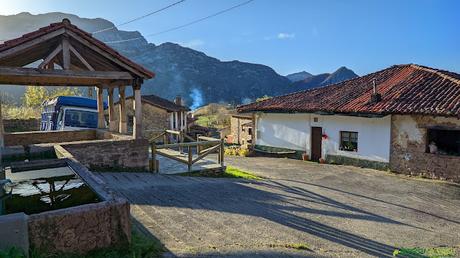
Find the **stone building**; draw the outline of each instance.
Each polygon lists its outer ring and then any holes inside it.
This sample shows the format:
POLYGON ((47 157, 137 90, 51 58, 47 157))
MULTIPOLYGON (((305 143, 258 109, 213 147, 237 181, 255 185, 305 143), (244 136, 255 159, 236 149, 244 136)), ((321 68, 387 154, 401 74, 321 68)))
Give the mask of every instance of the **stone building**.
POLYGON ((297 152, 298 156, 302 154, 312 160, 333 163, 346 164, 392 170, 396 172, 433 178, 447 179, 460 182, 460 74, 413 64, 398 65, 367 75, 322 88, 312 89, 241 106, 237 111, 254 113, 255 133, 253 137, 257 149, 277 151, 288 150, 297 152))
POLYGON ((230 127, 230 134, 226 137, 228 143, 244 145, 250 144, 252 141, 252 129, 253 131, 252 116, 250 115, 236 114, 231 116, 230 127))
MULTIPOLYGON (((149 139, 157 135, 167 129, 179 131, 187 131, 187 113, 190 109, 182 105, 181 97, 177 96, 174 102, 154 95, 144 95, 141 97, 142 109, 143 133, 145 138, 149 139)), ((128 119, 128 131, 132 131, 134 113, 132 101, 127 101, 126 103, 128 119)), ((118 102, 114 104, 117 108, 119 104, 118 102)), ((125 99, 129 100, 134 97, 128 97, 125 99)), ((115 108, 115 113, 120 109, 115 108)))

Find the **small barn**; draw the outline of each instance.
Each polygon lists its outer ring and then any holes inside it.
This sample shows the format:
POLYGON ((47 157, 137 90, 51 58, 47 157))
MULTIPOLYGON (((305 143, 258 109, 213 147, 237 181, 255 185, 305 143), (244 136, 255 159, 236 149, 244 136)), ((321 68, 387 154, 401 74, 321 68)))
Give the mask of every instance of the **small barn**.
POLYGON ((393 170, 397 172, 434 178, 439 178, 460 181, 460 74, 414 64, 392 66, 383 70, 326 87, 307 90, 273 98, 263 101, 240 106, 237 111, 244 113, 253 113, 255 149, 261 148, 275 152, 282 150, 291 150, 308 157, 312 160, 393 170))
MULTIPOLYGON (((167 130, 171 130, 187 132, 187 114, 190 109, 183 105, 181 96, 177 96, 173 102, 155 95, 141 95, 142 111, 142 118, 143 124, 142 128, 144 137, 149 139, 167 130)), ((132 101, 128 101, 126 106, 128 118, 128 132, 132 132, 135 112, 134 111, 132 101)), ((116 101, 115 106, 115 114, 117 116, 120 103, 116 101)), ((127 98, 127 100, 133 100, 132 96, 127 98)))
POLYGON ((252 117, 251 115, 239 114, 235 114, 231 116, 230 123, 230 133, 227 137, 227 143, 234 144, 244 145, 251 144, 252 140, 252 129, 253 131, 252 117))

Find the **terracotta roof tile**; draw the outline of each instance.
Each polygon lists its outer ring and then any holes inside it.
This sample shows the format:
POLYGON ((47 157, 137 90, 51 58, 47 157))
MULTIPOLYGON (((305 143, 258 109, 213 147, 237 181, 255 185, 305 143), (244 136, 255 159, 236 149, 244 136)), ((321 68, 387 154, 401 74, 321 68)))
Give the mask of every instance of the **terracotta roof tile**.
POLYGON ((251 112, 255 111, 274 112, 325 112, 349 114, 377 114, 381 115, 394 114, 417 114, 451 116, 460 116, 460 75, 455 73, 413 64, 397 65, 368 75, 356 78, 326 87, 307 90, 273 98, 267 100, 237 107, 239 112, 251 112), (377 91, 383 97, 377 102, 371 102, 373 79, 376 79, 377 91))
MULTIPOLYGON (((172 101, 165 99, 155 95, 141 95, 142 101, 146 102, 150 104, 166 110, 170 112, 186 111, 190 111, 190 109, 184 106, 178 105, 172 101)), ((127 99, 131 99, 134 97, 132 96, 125 98, 127 99)), ((118 104, 118 101, 117 103, 114 104, 118 104)))

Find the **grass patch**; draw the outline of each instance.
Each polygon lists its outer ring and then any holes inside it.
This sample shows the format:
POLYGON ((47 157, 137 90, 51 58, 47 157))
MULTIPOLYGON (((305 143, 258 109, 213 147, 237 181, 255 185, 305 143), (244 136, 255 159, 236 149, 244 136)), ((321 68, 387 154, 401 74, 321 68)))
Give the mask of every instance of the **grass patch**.
POLYGON ((446 247, 438 247, 434 248, 402 248, 398 249, 393 252, 393 256, 398 257, 424 258, 428 257, 431 258, 436 258, 453 257, 457 254, 456 253, 454 248, 446 247))
POLYGON ((249 172, 243 171, 231 166, 227 166, 226 171, 222 173, 210 172, 205 171, 203 172, 189 172, 178 174, 178 175, 182 176, 203 177, 224 178, 239 178, 253 180, 261 180, 262 178, 255 175, 249 172))
MULTIPOLYGON (((87 255, 69 254, 49 254, 35 250, 32 250, 29 257, 32 258, 141 258, 160 257, 165 250, 163 246, 160 242, 144 236, 136 232, 133 232, 131 245, 127 248, 108 248, 91 251, 87 255)), ((2 252, 0 249, 0 258, 27 258, 20 249, 15 248, 11 248, 2 252)))

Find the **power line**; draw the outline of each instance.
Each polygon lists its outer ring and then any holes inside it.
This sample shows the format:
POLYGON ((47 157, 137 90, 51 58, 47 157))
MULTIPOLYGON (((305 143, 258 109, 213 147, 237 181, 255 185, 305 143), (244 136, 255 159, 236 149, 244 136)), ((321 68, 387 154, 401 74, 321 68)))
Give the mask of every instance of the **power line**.
POLYGON ((114 26, 103 29, 93 32, 91 33, 94 34, 95 34, 110 30, 114 29, 118 27, 123 26, 128 24, 142 19, 160 12, 179 4, 184 2, 187 0, 180 0, 162 8, 146 14, 135 18, 131 20, 115 25, 114 26))
POLYGON ((147 35, 143 37, 138 37, 129 39, 114 41, 105 42, 103 43, 109 44, 113 44, 125 42, 138 40, 143 39, 147 37, 155 36, 173 31, 183 28, 214 17, 240 7, 248 4, 256 0, 249 0, 247 1, 239 4, 223 10, 207 16, 201 18, 182 25, 178 26, 168 29, 147 35))

